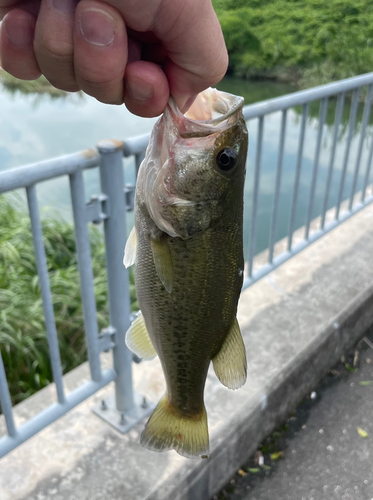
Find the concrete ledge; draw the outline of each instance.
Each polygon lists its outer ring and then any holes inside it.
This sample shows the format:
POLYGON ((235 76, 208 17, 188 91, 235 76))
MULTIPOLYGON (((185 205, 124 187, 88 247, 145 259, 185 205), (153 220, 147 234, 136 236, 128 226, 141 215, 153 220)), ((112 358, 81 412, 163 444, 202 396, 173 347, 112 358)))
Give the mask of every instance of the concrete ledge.
MULTIPOLYGON (((213 373, 209 372, 205 391, 211 441, 211 456, 209 460, 187 460, 172 452, 157 454, 142 449, 138 442, 142 424, 123 437, 91 413, 93 405, 112 390, 111 386, 104 389, 20 447, 2 460, 0 470, 0 499, 50 500, 120 499, 143 500, 208 500, 256 449, 258 445, 312 388, 337 360, 346 348, 355 343, 373 323, 373 207, 368 207, 252 287, 244 292, 240 301, 239 320, 248 352, 249 372, 247 385, 238 391, 229 391, 220 385, 213 373)), ((134 366, 135 389, 157 401, 165 390, 158 360, 134 366)), ((49 387, 44 396, 40 393, 18 406, 16 412, 20 420, 25 419, 51 395, 49 387)), ((86 376, 86 367, 82 366, 65 378, 70 387, 86 376)), ((110 357, 104 357, 104 364, 110 364, 110 357)))

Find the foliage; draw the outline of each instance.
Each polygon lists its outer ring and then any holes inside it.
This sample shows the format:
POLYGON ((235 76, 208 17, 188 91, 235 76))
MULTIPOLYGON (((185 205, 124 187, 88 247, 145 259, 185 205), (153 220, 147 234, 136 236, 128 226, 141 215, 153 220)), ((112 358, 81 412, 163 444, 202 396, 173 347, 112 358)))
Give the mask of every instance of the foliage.
POLYGON ((212 0, 221 23, 230 56, 230 69, 240 76, 259 76, 288 77, 292 75, 299 75, 306 69, 305 79, 313 79, 318 82, 331 80, 371 71, 373 64, 373 4, 368 0, 331 0, 327 3, 323 0, 212 0))
MULTIPOLYGON (((12 398, 14 403, 26 398, 49 383, 52 378, 42 304, 31 235, 30 222, 28 215, 20 205, 19 201, 2 196, 0 200, 0 217, 2 222, 0 226, 0 346, 12 398)), ((83 318, 73 225, 55 216, 46 218, 42 222, 43 235, 54 311, 62 363, 64 373, 76 367, 86 359, 83 318)), ((106 278, 105 253, 103 237, 97 228, 90 227, 90 236, 98 325, 100 329, 108 325, 107 283, 106 278)), ((133 307, 137 307, 132 276, 131 291, 133 307)))
POLYGON ((32 81, 22 80, 14 77, 0 68, 0 82, 4 89, 13 95, 13 94, 20 93, 26 95, 30 94, 35 96, 48 95, 52 99, 70 99, 72 98, 81 100, 83 97, 83 93, 79 91, 72 94, 53 87, 45 77, 41 76, 37 79, 32 81))

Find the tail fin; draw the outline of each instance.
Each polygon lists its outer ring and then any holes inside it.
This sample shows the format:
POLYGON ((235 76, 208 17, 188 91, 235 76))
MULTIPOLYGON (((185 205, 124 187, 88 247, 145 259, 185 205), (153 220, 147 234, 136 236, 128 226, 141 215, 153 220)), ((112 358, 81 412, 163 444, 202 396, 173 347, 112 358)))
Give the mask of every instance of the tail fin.
POLYGON ((207 415, 204 405, 201 414, 192 416, 186 416, 180 415, 178 411, 171 406, 167 399, 167 394, 158 402, 158 404, 146 425, 141 437, 141 445, 151 450, 160 452, 163 451, 173 449, 179 454, 188 458, 195 458, 202 455, 207 455, 209 450, 209 440, 207 422, 207 415))

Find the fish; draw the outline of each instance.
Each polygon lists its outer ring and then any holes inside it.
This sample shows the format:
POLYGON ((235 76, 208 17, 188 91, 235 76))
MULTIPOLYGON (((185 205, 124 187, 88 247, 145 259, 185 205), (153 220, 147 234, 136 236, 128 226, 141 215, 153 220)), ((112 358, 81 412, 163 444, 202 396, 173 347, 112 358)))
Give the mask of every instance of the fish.
POLYGON ((215 373, 222 384, 231 389, 237 389, 245 383, 247 372, 246 352, 236 315, 244 274, 243 241, 243 206, 245 173, 248 144, 248 134, 242 111, 244 100, 240 97, 210 88, 198 95, 190 109, 183 115, 171 97, 163 114, 154 126, 144 159, 139 169, 135 195, 135 224, 128 238, 125 249, 124 264, 127 268, 135 263, 135 285, 140 311, 126 334, 126 344, 136 355, 145 360, 159 356, 166 383, 166 391, 148 420, 140 439, 141 445, 153 451, 173 450, 187 458, 204 457, 209 454, 209 439, 207 417, 204 401, 204 389, 209 366, 212 361, 215 373))

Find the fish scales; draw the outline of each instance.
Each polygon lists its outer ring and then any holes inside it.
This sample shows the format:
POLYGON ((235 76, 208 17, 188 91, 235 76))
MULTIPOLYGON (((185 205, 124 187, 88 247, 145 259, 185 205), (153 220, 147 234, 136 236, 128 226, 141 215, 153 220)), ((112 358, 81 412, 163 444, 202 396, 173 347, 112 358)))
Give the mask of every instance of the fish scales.
MULTIPOLYGON (((221 129, 208 124, 198 128, 198 122, 183 115, 172 107, 155 128, 151 143, 139 173, 135 204, 136 249, 132 250, 136 257, 135 277, 137 296, 150 344, 160 359, 166 382, 167 392, 151 417, 142 436, 142 444, 157 451, 172 448, 184 456, 197 456, 208 452, 207 419, 203 399, 204 388, 209 365, 212 359, 216 373, 224 384, 236 389, 246 378, 246 359, 243 345, 236 320, 237 305, 243 281, 243 195, 247 149, 247 133, 240 104, 231 117, 227 94, 215 92, 214 97, 228 100, 227 111, 223 116, 221 129), (236 373, 235 356, 241 356, 241 368, 245 373, 236 373), (220 172, 216 165, 218 154, 225 162, 220 172), (159 162, 152 162, 155 155, 164 155, 159 162), (163 167, 165 171, 160 183, 158 178, 163 167), (151 195, 144 188, 154 187, 151 195), (232 354, 230 361, 225 351, 232 354), (185 127, 184 136, 179 130, 185 127), (221 352, 223 363, 218 359, 221 352), (229 377, 235 378, 232 385, 229 377), (218 375, 226 370, 228 374, 218 375)), ((141 349, 134 347, 136 336, 134 327, 127 335, 129 347, 141 356, 141 349)))
POLYGON ((208 230, 194 238, 185 241, 175 238, 169 238, 172 261, 174 265, 174 282, 172 294, 168 293, 157 276, 148 239, 144 234, 138 240, 138 257, 143 265, 137 266, 135 276, 139 303, 146 322, 147 317, 154 318, 153 323, 148 326, 149 335, 161 360, 166 378, 170 399, 174 406, 186 412, 201 411, 203 402, 202 398, 207 369, 211 360, 220 349, 236 312, 237 300, 243 281, 236 278, 244 266, 239 252, 242 236, 239 224, 228 221, 228 225, 222 221, 214 230, 208 230), (227 239, 230 246, 235 245, 238 251, 231 257, 224 252, 227 239), (229 263, 229 273, 225 273, 225 262, 222 266, 225 256, 229 263), (203 365, 204 369, 199 372, 194 369, 203 365), (225 290, 217 295, 216 290, 225 290))

